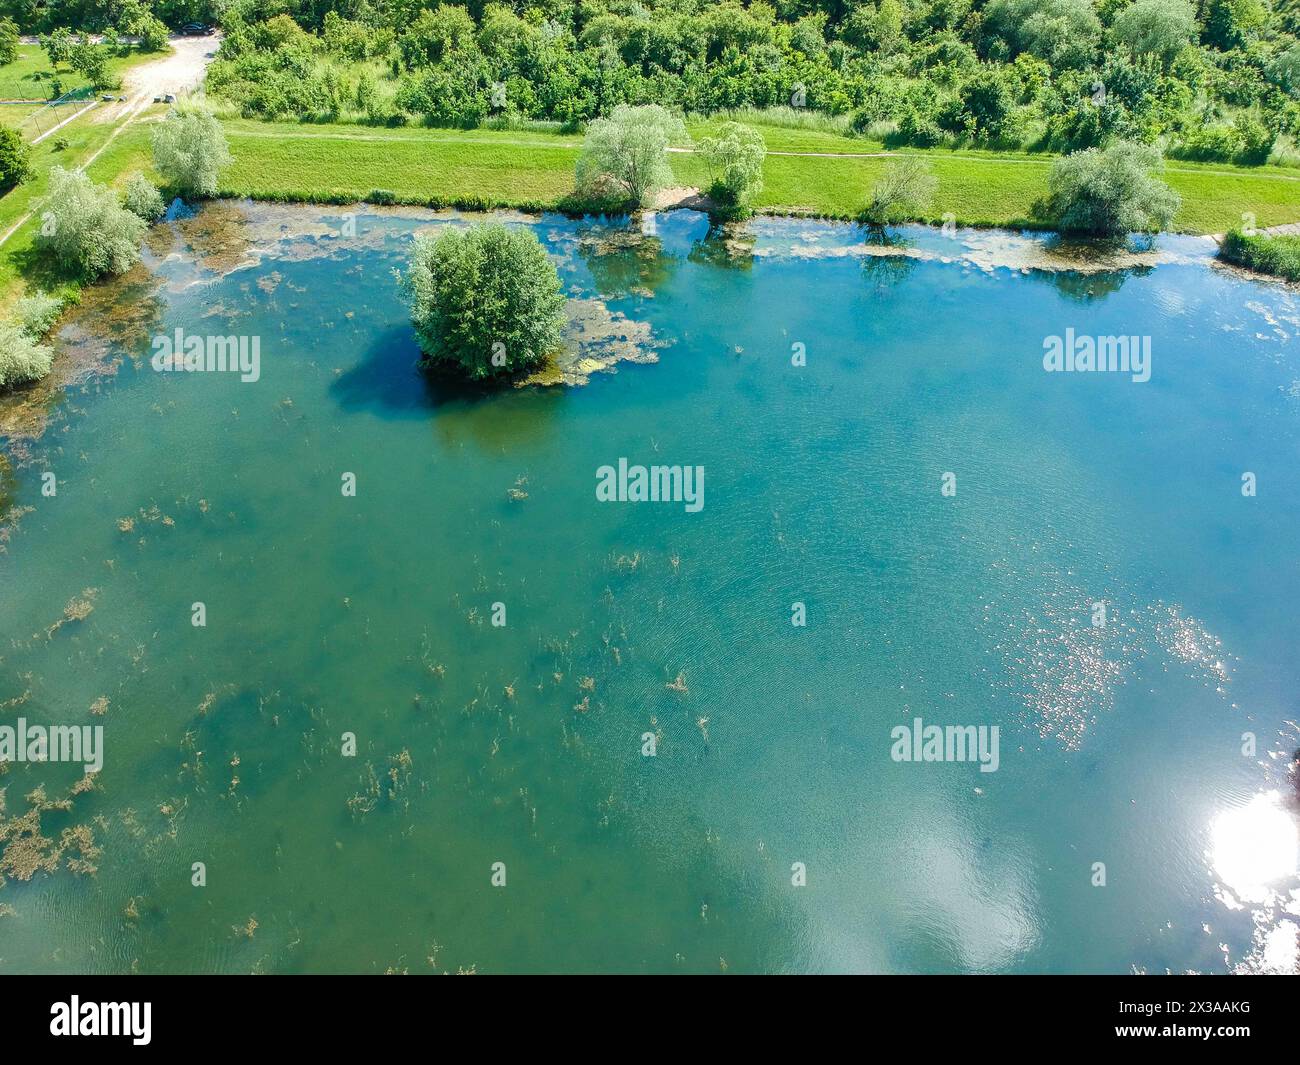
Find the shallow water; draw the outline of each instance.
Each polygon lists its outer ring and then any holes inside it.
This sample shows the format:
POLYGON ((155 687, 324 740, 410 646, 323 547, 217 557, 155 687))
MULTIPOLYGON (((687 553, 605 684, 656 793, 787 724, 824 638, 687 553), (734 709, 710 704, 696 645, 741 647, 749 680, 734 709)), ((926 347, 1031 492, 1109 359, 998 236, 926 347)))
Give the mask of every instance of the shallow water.
MULTIPOLYGON (((933 256, 864 257, 857 227, 768 220, 727 241, 690 211, 659 216, 652 238, 615 223, 523 218, 554 254, 569 293, 627 320, 622 354, 659 360, 592 374, 588 385, 466 397, 425 382, 393 275, 416 228, 460 223, 442 215, 221 206, 155 236, 149 273, 66 329, 66 341, 126 356, 117 373, 72 389, 7 486, 23 513, 0 556, 0 722, 103 724, 106 761, 94 788, 39 816, 45 869, 24 880, 0 863, 0 969, 8 971, 1156 971, 1295 970, 1300 902, 1285 762, 1300 742, 1296 726, 1300 382, 1297 291, 1215 270, 1203 242, 1163 238, 1161 265, 1128 273, 1031 273, 991 265, 989 235, 902 230, 896 237, 933 256), (261 337, 261 380, 151 370, 150 337, 183 331, 261 337), (1151 337, 1151 378, 1043 372, 1043 338, 1065 333, 1151 337), (597 502, 596 470, 619 460, 705 467, 705 505, 597 502), (891 728, 913 721, 999 726, 1001 764, 894 762, 891 728), (90 857, 60 834, 79 825, 94 833, 90 857)), ((68 796, 80 766, 18 764, 1 776, 11 851, 32 789, 68 796)))

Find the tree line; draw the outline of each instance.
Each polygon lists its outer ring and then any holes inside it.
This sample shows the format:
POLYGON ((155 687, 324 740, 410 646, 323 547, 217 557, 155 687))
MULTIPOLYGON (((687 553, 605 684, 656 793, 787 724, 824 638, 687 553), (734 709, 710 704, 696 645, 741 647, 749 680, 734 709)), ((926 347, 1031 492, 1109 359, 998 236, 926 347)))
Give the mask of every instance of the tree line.
POLYGON ((958 144, 1065 151, 1101 145, 1114 138, 1152 144, 1181 157, 1259 163, 1300 135, 1300 8, 1252 0, 755 0, 747 5, 731 0, 544 0, 537 4, 438 4, 423 0, 323 4, 242 0, 222 10, 226 39, 209 76, 209 89, 231 98, 247 117, 326 119, 343 115, 385 125, 407 122, 469 126, 500 116, 582 125, 622 104, 655 104, 701 115, 729 109, 785 107, 839 117, 860 132, 915 146, 958 144))

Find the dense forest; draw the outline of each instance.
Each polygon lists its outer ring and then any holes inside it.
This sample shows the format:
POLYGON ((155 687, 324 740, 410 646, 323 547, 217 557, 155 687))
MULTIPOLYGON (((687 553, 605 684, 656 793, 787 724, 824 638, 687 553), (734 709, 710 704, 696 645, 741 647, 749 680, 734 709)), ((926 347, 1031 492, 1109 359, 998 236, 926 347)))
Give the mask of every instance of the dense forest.
POLYGON ((924 146, 953 143, 1066 151, 1119 139, 1154 144, 1171 156, 1239 162, 1298 161, 1294 146, 1300 125, 1300 0, 1059 0, 754 0, 746 6, 731 0, 539 0, 534 4, 431 5, 428 0, 163 0, 150 9, 140 0, 46 4, 7 0, 0 5, 25 31, 126 24, 142 8, 173 25, 193 19, 219 21, 227 36, 209 75, 208 90, 250 117, 473 125, 494 117, 578 124, 624 103, 660 103, 692 113, 775 107, 833 117, 842 127, 889 141, 924 146))

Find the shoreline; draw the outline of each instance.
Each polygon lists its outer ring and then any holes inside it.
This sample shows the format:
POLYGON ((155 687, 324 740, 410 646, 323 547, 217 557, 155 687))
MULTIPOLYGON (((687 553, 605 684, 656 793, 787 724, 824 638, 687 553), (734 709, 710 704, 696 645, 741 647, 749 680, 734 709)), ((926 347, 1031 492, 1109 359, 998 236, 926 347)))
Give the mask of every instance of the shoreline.
MULTIPOLYGON (((326 208, 322 215, 367 213, 428 223, 465 220, 467 214, 543 225, 547 215, 609 228, 624 245, 647 239, 634 225, 640 213, 582 213, 540 203, 483 206, 457 198, 429 197, 420 203, 378 204, 354 198, 273 199, 223 194, 201 206, 191 217, 159 222, 145 235, 146 258, 125 275, 88 284, 55 327, 56 357, 52 373, 42 381, 0 396, 0 454, 19 467, 26 465, 28 448, 43 436, 52 414, 69 390, 115 374, 124 357, 114 348, 119 335, 96 336, 84 327, 87 321, 104 322, 112 330, 132 328, 131 315, 112 311, 123 306, 123 289, 136 289, 124 303, 138 310, 151 300, 147 289, 168 285, 156 267, 178 255, 193 257, 193 267, 212 276, 190 280, 200 284, 290 253, 285 242, 310 241, 312 247, 337 233, 319 217, 289 217, 308 207, 326 208)), ((968 225, 949 230, 926 222, 907 222, 877 230, 852 218, 756 211, 748 220, 708 225, 730 256, 756 259, 811 258, 901 259, 964 266, 989 274, 1002 270, 1024 274, 1097 276, 1149 270, 1164 265, 1201 263, 1244 280, 1297 289, 1300 284, 1223 261, 1213 253, 1213 237, 1165 232, 1123 243, 1071 240, 1049 230, 968 225), (800 222, 852 237, 835 245, 796 230, 800 222), (790 228, 785 246, 757 246, 777 226, 790 228), (1163 238, 1189 247, 1158 247, 1163 238)), ((573 367, 553 367, 520 383, 528 387, 581 386, 592 373, 621 361, 652 362, 656 359, 636 356, 594 360, 577 355, 573 367), (581 364, 587 372, 568 372, 581 364)), ((694 196, 685 196, 653 211, 661 216, 683 213, 706 217, 694 196)), ((621 317, 615 313, 599 331, 606 336, 621 317)), ((586 306, 594 301, 571 295, 569 301, 586 306)), ((577 322, 591 323, 590 307, 577 322)))

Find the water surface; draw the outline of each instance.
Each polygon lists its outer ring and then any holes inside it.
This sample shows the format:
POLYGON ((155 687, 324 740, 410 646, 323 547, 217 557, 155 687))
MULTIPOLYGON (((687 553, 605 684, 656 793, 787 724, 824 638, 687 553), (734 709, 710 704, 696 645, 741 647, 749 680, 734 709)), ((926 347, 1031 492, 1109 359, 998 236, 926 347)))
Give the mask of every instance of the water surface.
POLYGON ((1299 909, 1285 763, 1297 741, 1299 306, 1295 291, 1215 270, 1202 242, 1165 238, 1161 265, 1125 273, 1031 273, 970 260, 984 236, 905 230, 896 235, 925 257, 866 257, 857 227, 765 220, 728 239, 690 211, 659 216, 651 236, 625 221, 508 218, 540 236, 602 339, 587 354, 655 359, 591 373, 587 385, 465 396, 419 377, 412 332, 393 277, 417 228, 464 223, 447 215, 222 206, 155 235, 148 267, 67 329, 68 344, 111 344, 119 372, 74 389, 4 483, 23 513, 0 556, 0 720, 104 725, 105 765, 92 790, 72 794, 79 767, 15 765, 0 777, 12 864, 0 867, 0 968, 9 971, 778 971, 1001 972, 1294 970, 1299 909), (261 378, 153 372, 149 340, 175 331, 261 337, 261 378), (1150 336, 1152 379, 1043 372, 1042 340, 1065 332, 1150 336), (890 729, 914 720, 1000 727, 1000 767, 892 762, 890 729), (619 461, 704 466, 705 506, 597 502, 596 468, 619 461), (42 496, 42 472, 57 474, 58 496, 42 496))

